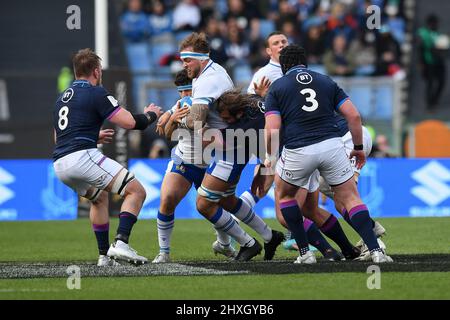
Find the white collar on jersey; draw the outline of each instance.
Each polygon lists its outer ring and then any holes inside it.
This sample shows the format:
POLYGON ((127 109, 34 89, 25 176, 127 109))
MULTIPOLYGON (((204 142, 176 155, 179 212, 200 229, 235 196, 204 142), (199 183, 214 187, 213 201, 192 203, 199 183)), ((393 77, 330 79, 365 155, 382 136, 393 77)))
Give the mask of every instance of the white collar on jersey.
POLYGON ((281 65, 273 60, 271 59, 270 58, 269 64, 274 66, 282 68, 281 67, 281 65))

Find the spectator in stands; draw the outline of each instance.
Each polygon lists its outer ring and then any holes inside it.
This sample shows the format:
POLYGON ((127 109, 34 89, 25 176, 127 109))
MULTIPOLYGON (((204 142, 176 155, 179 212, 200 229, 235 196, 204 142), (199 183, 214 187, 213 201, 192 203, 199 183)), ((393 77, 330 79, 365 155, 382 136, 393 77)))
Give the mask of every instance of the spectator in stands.
POLYGON ((142 5, 141 0, 129 0, 127 10, 121 15, 120 22, 122 33, 125 39, 130 42, 140 42, 144 41, 148 38, 149 34, 149 25, 147 16, 142 9, 142 5))
POLYGON ((323 56, 325 52, 325 39, 324 26, 318 23, 316 24, 311 24, 306 32, 306 36, 304 40, 304 47, 308 55, 308 64, 321 64, 323 56))
POLYGON ((288 43, 297 44, 301 43, 301 39, 299 33, 299 31, 297 25, 291 21, 286 21, 282 23, 281 31, 288 39, 288 43))
POLYGON ((418 33, 419 39, 420 61, 420 66, 423 77, 426 83, 426 95, 427 109, 431 111, 435 109, 438 103, 445 86, 446 70, 445 60, 443 54, 443 49, 448 49, 448 37, 446 42, 444 37, 438 32, 439 22, 437 15, 432 14, 427 17, 425 26, 419 29, 418 33), (440 43, 439 39, 443 39, 442 43, 440 43))
POLYGON ((267 62, 270 58, 266 51, 266 45, 264 39, 260 39, 257 41, 252 42, 251 47, 251 53, 249 58, 249 62, 251 69, 255 72, 262 67, 267 64, 267 62))
POLYGON ((258 21, 259 15, 255 6, 250 2, 245 2, 242 0, 228 0, 228 12, 224 18, 225 21, 228 25, 230 19, 234 19, 239 29, 245 33, 251 40, 255 40, 259 33, 259 26, 258 21))
POLYGON ((355 59, 353 55, 347 50, 347 41, 345 35, 337 35, 333 41, 333 46, 331 50, 328 50, 323 59, 325 65, 326 71, 329 75, 340 76, 349 76, 354 73, 355 65, 355 59))
POLYGON ((394 76, 402 75, 401 62, 401 50, 399 45, 391 33, 390 28, 386 25, 382 25, 379 31, 379 35, 376 41, 376 54, 377 58, 375 74, 381 76, 385 75, 394 76))
POLYGON ((216 18, 220 15, 216 13, 216 1, 214 0, 202 0, 204 1, 200 1, 199 7, 200 5, 201 18, 201 22, 199 28, 203 30, 204 28, 205 30, 210 19, 218 19, 216 18))
POLYGON ((246 64, 250 53, 249 41, 245 41, 245 37, 243 33, 236 25, 228 30, 228 37, 227 41, 225 45, 225 50, 228 60, 227 65, 229 68, 233 68, 241 64, 246 64))
POLYGON ((375 143, 372 148, 372 150, 369 156, 369 157, 378 158, 391 158, 395 156, 390 153, 390 148, 388 140, 386 136, 382 134, 378 135, 375 140, 375 143))
POLYGON ((329 36, 328 43, 332 47, 334 39, 337 35, 344 35, 347 43, 350 43, 353 39, 356 32, 358 28, 358 23, 356 19, 352 15, 347 12, 347 8, 343 3, 339 2, 335 2, 331 8, 331 12, 328 18, 327 24, 327 28, 329 32, 329 36))
POLYGON ((361 32, 355 40, 350 44, 349 50, 355 58, 355 74, 360 75, 369 76, 374 75, 375 71, 376 58, 376 52, 375 43, 376 37, 375 32, 361 32))
POLYGON ((279 14, 275 22, 276 27, 277 31, 282 29, 282 24, 286 21, 290 21, 294 23, 298 23, 297 18, 297 14, 295 8, 286 0, 284 0, 279 2, 278 6, 279 10, 279 14))
POLYGON ((149 16, 149 21, 150 31, 153 38, 172 34, 173 19, 172 15, 166 11, 163 1, 155 0, 153 3, 152 12, 149 16))
POLYGON ((224 65, 228 58, 225 51, 225 45, 226 41, 225 37, 223 37, 221 28, 225 28, 221 26, 222 22, 218 21, 216 18, 212 17, 206 22, 206 28, 205 32, 209 38, 210 46, 210 56, 212 60, 220 65, 224 65))
POLYGON ((399 3, 394 1, 390 1, 386 6, 384 11, 385 11, 387 18, 386 23, 389 27, 393 36, 398 43, 401 44, 405 41, 405 21, 401 14, 399 3))
POLYGON ((173 26, 175 31, 192 31, 196 30, 199 25, 201 21, 201 16, 199 7, 196 5, 194 0, 183 0, 175 7, 173 16, 174 22, 173 26))
POLYGON ((305 21, 315 10, 316 9, 319 2, 314 0, 291 0, 290 2, 294 7, 294 8, 297 13, 298 17, 298 21, 305 21))

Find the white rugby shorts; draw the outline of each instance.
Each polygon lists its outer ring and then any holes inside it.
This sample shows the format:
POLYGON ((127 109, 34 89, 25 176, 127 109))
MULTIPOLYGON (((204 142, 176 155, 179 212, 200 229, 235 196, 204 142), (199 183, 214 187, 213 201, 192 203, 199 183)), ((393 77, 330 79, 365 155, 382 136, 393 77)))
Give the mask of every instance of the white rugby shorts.
POLYGON ((85 196, 89 188, 94 187, 102 190, 106 188, 123 167, 117 162, 105 156, 97 149, 88 149, 86 150, 76 151, 59 159, 54 162, 54 167, 56 175, 62 182, 70 187, 81 196, 85 196))
POLYGON ((338 185, 343 183, 353 177, 353 172, 350 161, 345 151, 343 143, 341 138, 333 138, 315 144, 300 148, 294 149, 289 149, 283 148, 282 154, 276 165, 276 171, 280 178, 289 183, 308 190, 317 189, 319 185, 319 175, 314 173, 316 168, 330 185, 338 185))
MULTIPOLYGON (((370 134, 367 128, 363 126, 363 149, 367 159, 372 149, 372 139, 370 134)), ((347 156, 349 156, 354 146, 351 134, 349 130, 342 138, 347 156)), ((319 185, 320 192, 321 192, 330 198, 334 198, 334 195, 329 184, 320 176, 319 185)), ((352 170, 353 168, 354 173, 360 173, 360 169, 357 169, 355 165, 355 161, 351 160, 352 170)), ((314 192, 317 188, 316 189, 309 192, 314 192)))

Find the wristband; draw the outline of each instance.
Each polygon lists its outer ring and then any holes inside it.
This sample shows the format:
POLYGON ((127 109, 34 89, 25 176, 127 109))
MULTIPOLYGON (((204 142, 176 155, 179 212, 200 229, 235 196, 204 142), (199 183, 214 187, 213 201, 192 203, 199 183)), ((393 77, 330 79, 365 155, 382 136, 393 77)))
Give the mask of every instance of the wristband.
POLYGON ((363 150, 363 144, 359 145, 354 145, 354 148, 353 149, 357 151, 359 151, 363 150))
POLYGON ((157 118, 157 116, 155 112, 149 111, 150 112, 146 112, 145 115, 147 117, 149 125, 154 122, 157 118))

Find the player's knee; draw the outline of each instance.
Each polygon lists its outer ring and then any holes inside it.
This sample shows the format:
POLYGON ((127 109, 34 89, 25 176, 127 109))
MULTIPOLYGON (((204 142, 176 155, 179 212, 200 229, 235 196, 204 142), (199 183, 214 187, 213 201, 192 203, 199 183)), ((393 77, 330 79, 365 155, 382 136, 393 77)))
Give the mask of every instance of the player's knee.
POLYGON ((146 196, 146 192, 143 186, 136 180, 136 184, 137 184, 135 192, 136 197, 143 203, 145 200, 146 196))
POLYGON ((97 197, 93 200, 91 202, 96 205, 101 205, 107 203, 108 199, 108 193, 103 191, 100 191, 97 197))
POLYGON ((176 195, 175 195, 171 193, 169 194, 164 194, 161 196, 160 209, 161 212, 174 212, 176 206, 178 202, 177 199, 176 195))
POLYGON ((125 197, 129 196, 133 197, 134 201, 137 201, 142 205, 145 200, 146 196, 146 192, 142 185, 135 179, 129 183, 128 184, 126 188, 125 197))
MULTIPOLYGON (((136 183, 140 185, 140 183, 136 180, 134 175, 133 173, 128 171, 127 169, 123 168, 115 177, 111 187, 111 192, 119 195, 123 197, 128 193, 134 193, 136 186, 135 188, 136 183)), ((143 190, 142 186, 141 187, 143 190)))
POLYGON ((196 205, 198 212, 202 214, 203 215, 207 216, 210 214, 210 210, 209 209, 214 205, 211 203, 205 198, 201 196, 198 196, 197 198, 196 205))

